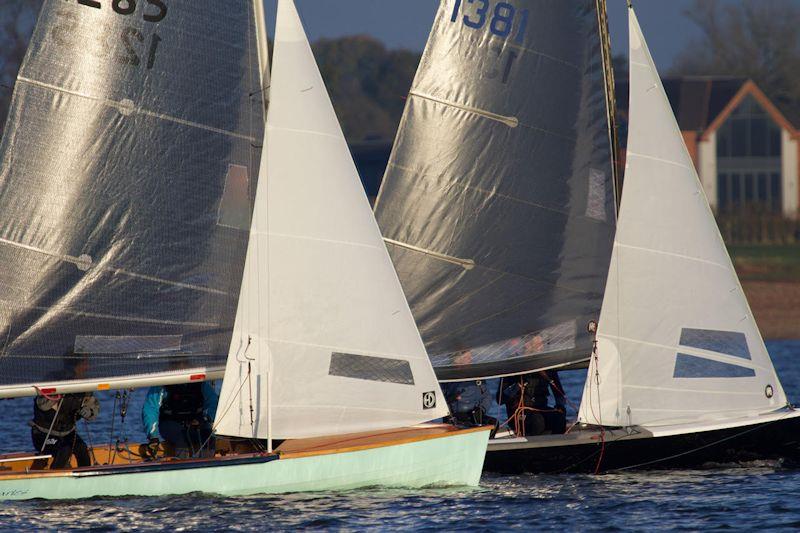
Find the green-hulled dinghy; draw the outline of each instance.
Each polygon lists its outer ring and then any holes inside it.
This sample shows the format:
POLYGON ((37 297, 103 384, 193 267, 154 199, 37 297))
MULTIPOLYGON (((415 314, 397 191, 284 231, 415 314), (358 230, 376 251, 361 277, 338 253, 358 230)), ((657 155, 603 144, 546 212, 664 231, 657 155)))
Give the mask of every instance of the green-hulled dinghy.
MULTIPOLYGON (((465 430, 428 422, 447 415, 445 402, 367 200, 292 0, 279 1, 269 105, 253 211, 250 218, 249 177, 260 148, 252 133, 263 129, 261 73, 267 53, 250 50, 254 41, 265 45, 258 2, 164 2, 160 1, 76 3, 46 0, 14 97, 12 116, 2 145, 4 193, 29 182, 28 191, 40 204, 2 214, 0 260, 14 267, 8 284, 16 287, 18 305, 3 317, 5 342, 0 363, 0 395, 6 397, 115 389, 224 378, 214 427, 217 437, 214 455, 181 460, 160 455, 148 461, 142 447, 94 448, 94 466, 59 471, 34 469, 31 453, 0 456, 0 498, 15 499, 206 493, 229 495, 383 487, 477 485, 489 435, 488 428, 465 430), (70 46, 76 33, 88 43, 115 43, 106 51, 70 46), (66 240, 41 233, 69 221, 66 240), (226 359, 209 355, 221 337, 229 347, 226 359), (224 310, 235 309, 233 336, 225 325, 224 310), (50 110, 47 120, 25 120, 42 109, 50 110), (95 147, 105 159, 97 162, 88 147, 95 147), (230 293, 229 277, 241 280, 230 293), (142 164, 136 173, 127 164, 142 164)), ((0 208, 9 206, 9 199, 0 194, 0 208)))

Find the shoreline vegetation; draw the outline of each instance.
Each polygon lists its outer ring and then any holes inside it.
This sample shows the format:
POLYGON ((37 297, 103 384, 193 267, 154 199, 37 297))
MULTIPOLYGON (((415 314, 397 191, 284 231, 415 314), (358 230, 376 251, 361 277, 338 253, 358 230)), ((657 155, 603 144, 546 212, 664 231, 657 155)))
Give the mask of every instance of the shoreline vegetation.
POLYGON ((763 245, 733 246, 729 248, 738 274, 754 315, 764 338, 768 340, 800 339, 800 244, 793 245, 763 245))

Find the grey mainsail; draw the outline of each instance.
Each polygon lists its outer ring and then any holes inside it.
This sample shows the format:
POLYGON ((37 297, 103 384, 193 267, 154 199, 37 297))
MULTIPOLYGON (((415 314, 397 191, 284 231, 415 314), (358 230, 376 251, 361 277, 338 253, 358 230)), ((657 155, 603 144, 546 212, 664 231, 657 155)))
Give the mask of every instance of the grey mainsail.
POLYGON ((604 4, 597 0, 465 0, 443 0, 412 88, 376 206, 377 217, 439 378, 446 380, 478 379, 586 362, 593 343, 586 329, 587 322, 598 319, 611 253, 616 220, 615 184, 603 41, 604 4))
POLYGON ((145 0, 45 0, 17 82, 0 155, 0 389, 75 380, 88 381, 224 368, 240 284, 263 135, 263 106, 253 6, 250 0, 232 2, 145 0))

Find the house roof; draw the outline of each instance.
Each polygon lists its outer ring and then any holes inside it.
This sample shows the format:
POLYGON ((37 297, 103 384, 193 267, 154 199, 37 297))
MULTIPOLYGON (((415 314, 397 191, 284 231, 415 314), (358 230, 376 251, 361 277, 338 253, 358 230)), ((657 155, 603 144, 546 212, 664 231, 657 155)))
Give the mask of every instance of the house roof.
MULTIPOLYGON (((681 130, 700 132, 705 136, 718 129, 748 94, 755 97, 778 124, 798 136, 797 123, 788 119, 786 114, 777 108, 773 102, 763 93, 753 81, 745 78, 711 76, 707 77, 692 76, 692 77, 663 78, 664 87, 677 118, 681 130)), ((616 94, 618 109, 622 110, 622 118, 627 120, 627 112, 629 93, 628 81, 624 80, 617 83, 616 94)))

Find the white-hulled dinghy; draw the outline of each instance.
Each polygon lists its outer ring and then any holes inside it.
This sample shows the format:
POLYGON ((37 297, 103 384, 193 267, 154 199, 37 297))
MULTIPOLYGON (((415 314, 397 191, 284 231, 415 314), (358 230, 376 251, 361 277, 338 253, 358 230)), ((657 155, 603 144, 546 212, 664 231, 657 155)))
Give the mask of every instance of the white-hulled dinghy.
POLYGON ((495 439, 490 445, 486 468, 510 472, 608 471, 618 469, 687 467, 761 459, 794 460, 800 457, 800 415, 788 403, 746 299, 691 160, 632 6, 630 10, 630 117, 626 172, 618 226, 596 340, 581 403, 578 424, 566 435, 495 439))

